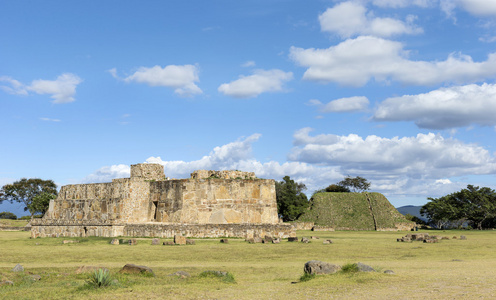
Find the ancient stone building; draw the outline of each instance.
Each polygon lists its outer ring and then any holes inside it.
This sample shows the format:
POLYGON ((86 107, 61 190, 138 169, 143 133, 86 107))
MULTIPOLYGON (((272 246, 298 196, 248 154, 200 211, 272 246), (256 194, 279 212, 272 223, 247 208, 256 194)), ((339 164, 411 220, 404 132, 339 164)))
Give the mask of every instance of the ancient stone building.
POLYGON ((283 237, 296 236, 292 226, 278 222, 274 180, 258 179, 253 172, 229 171, 208 171, 202 170, 193 172, 190 179, 179 179, 167 180, 164 174, 163 166, 158 164, 139 164, 131 166, 131 178, 115 179, 108 183, 66 185, 62 187, 57 198, 50 202, 49 209, 42 219, 32 221, 31 237, 86 236, 103 236, 107 237, 126 236, 140 236, 171 237, 177 234, 193 237, 241 237, 266 236, 283 237))

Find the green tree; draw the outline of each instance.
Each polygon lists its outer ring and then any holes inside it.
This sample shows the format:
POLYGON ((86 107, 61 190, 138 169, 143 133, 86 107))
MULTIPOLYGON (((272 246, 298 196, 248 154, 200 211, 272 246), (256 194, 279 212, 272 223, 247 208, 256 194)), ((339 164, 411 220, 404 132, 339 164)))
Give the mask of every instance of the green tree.
POLYGON ((362 192, 368 190, 370 187, 371 183, 367 181, 368 180, 364 178, 359 176, 353 177, 347 176, 346 178, 341 181, 336 185, 344 187, 351 189, 354 192, 362 192))
POLYGON ((342 185, 336 184, 332 184, 325 188, 326 193, 327 192, 340 192, 349 193, 350 191, 351 190, 347 187, 342 185))
POLYGON ((469 184, 466 189, 438 198, 428 198, 430 201, 422 207, 420 211, 422 215, 425 215, 440 229, 445 227, 451 223, 467 221, 471 222, 476 228, 480 229, 487 228, 489 224, 493 224, 496 217, 496 192, 488 187, 479 188, 469 184))
POLYGON ((37 212, 47 211, 48 203, 44 209, 39 205, 49 196, 38 196, 45 193, 55 196, 57 195, 56 184, 51 180, 44 180, 37 178, 25 179, 27 178, 22 178, 22 179, 11 184, 4 185, 0 191, 0 204, 4 201, 9 201, 10 203, 17 202, 21 203, 25 205, 24 211, 30 210, 31 217, 37 212), (34 199, 36 203, 32 203, 34 199))
POLYGON ((50 200, 55 199, 57 196, 54 194, 46 192, 42 192, 42 193, 35 196, 30 204, 27 205, 28 210, 34 215, 36 213, 41 213, 43 216, 49 207, 50 200))
POLYGON ((305 185, 301 183, 297 183, 288 176, 285 176, 282 181, 276 181, 275 188, 276 186, 276 198, 277 202, 278 214, 282 217, 283 221, 293 221, 297 219, 305 210, 309 205, 307 197, 302 191, 306 189, 305 185))

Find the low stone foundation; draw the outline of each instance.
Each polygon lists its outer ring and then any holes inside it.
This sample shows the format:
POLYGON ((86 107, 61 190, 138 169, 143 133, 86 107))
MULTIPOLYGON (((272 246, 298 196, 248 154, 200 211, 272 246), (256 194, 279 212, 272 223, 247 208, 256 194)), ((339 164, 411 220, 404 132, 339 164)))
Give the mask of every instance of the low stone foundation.
POLYGON ((233 237, 248 238, 269 236, 282 238, 295 237, 296 233, 294 227, 290 224, 175 224, 153 223, 148 223, 144 224, 127 224, 123 225, 95 224, 91 225, 73 224, 46 225, 36 224, 32 224, 31 233, 31 238, 44 237, 85 237, 89 236, 112 237, 124 236, 135 237, 148 237, 171 238, 175 235, 181 235, 187 237, 204 238, 227 237, 233 237))

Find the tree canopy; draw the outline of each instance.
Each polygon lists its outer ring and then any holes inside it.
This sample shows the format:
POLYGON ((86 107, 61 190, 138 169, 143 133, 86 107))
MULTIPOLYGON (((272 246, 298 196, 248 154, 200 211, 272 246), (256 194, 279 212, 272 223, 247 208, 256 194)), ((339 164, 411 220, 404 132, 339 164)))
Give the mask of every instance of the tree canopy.
POLYGON ((44 180, 37 178, 29 178, 31 179, 22 178, 22 179, 11 184, 7 184, 2 187, 0 191, 0 204, 4 201, 9 201, 10 203, 17 202, 24 204, 25 206, 24 210, 30 212, 32 217, 37 212, 44 213, 48 208, 49 200, 54 198, 57 194, 57 185, 51 180, 44 180))
POLYGON ((353 177, 347 176, 336 185, 344 187, 351 189, 354 192, 361 192, 365 191, 369 189, 371 184, 368 180, 364 178, 359 176, 353 177))
POLYGON ((282 181, 276 181, 275 185, 276 189, 276 198, 277 202, 278 214, 282 217, 283 221, 293 221, 297 219, 305 210, 309 205, 307 197, 302 191, 306 189, 305 184, 294 182, 289 176, 285 176, 282 181))
POLYGON ((478 229, 488 228, 493 227, 496 223, 496 192, 492 189, 485 187, 480 188, 469 184, 466 189, 438 198, 428 198, 429 202, 422 207, 420 211, 422 215, 427 216, 433 225, 440 229, 449 227, 455 224, 460 224, 464 222, 468 222, 478 229))

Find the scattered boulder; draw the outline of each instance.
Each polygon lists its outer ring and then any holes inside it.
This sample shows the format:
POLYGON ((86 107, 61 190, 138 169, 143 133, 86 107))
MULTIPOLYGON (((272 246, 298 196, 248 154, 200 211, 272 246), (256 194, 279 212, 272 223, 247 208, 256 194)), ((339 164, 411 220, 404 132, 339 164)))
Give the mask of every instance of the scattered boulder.
POLYGON ((422 242, 426 243, 438 243, 438 239, 427 239, 422 242))
POLYGON ((174 238, 174 244, 179 245, 186 245, 186 237, 179 235, 175 235, 174 238))
POLYGON ((309 243, 310 242, 308 238, 304 237, 302 237, 301 242, 304 243, 309 243))
POLYGON ((272 241, 273 244, 279 244, 280 242, 280 238, 274 238, 272 241))
POLYGON ((319 237, 315 236, 311 236, 311 239, 319 239, 319 237))
POLYGON ((165 241, 164 240, 163 245, 167 245, 172 246, 170 245, 174 245, 176 244, 172 241, 165 241))
POLYGON ((41 280, 41 276, 36 274, 28 276, 30 277, 32 281, 37 281, 41 280))
POLYGON ((263 238, 263 243, 271 243, 273 242, 273 238, 269 236, 265 236, 264 240, 263 238))
POLYGON ((446 236, 444 236, 440 239, 445 240, 449 240, 450 238, 446 236))
POLYGON ((255 243, 262 243, 263 241, 264 240, 260 237, 255 237, 253 238, 255 243))
POLYGON ((457 236, 453 236, 452 239, 457 239, 457 236))
POLYGON ((137 245, 137 239, 130 239, 128 242, 129 245, 137 245))
POLYGON ((17 264, 12 270, 12 272, 23 272, 24 270, 23 266, 19 264, 17 264))
POLYGON ((467 240, 466 236, 462 235, 460 236, 460 240, 467 240))
POLYGON ((186 239, 186 244, 189 245, 195 245, 195 240, 190 239, 186 239))
POLYGON ((333 243, 332 240, 328 239, 329 240, 326 240, 322 243, 325 244, 332 244, 333 243))
POLYGON ((288 242, 298 242, 298 237, 288 237, 288 242))
POLYGON ((229 243, 228 239, 226 238, 224 239, 220 239, 220 243, 224 243, 225 244, 229 243))
POLYGON ((143 266, 132 264, 126 264, 119 272, 119 273, 128 274, 150 274, 154 276, 154 273, 151 268, 147 267, 148 266, 143 266))
POLYGON ((183 271, 177 271, 177 272, 167 275, 170 276, 176 276, 181 278, 182 279, 188 278, 192 276, 187 272, 183 271))
POLYGON ((0 282, 0 286, 9 285, 9 286, 13 286, 14 284, 15 283, 9 280, 3 280, 1 281, 0 282))
POLYGON ((360 262, 359 262, 356 264, 359 272, 377 272, 373 268, 367 265, 360 262))
POLYGON ((104 267, 90 266, 83 266, 85 265, 81 266, 75 271, 75 274, 79 274, 84 273, 94 272, 100 269, 103 269, 103 271, 109 271, 108 269, 104 267))
POLYGON ((160 245, 160 239, 156 238, 155 238, 153 240, 152 238, 151 245, 160 245))
POLYGON ((110 242, 110 244, 115 245, 119 245, 119 239, 112 239, 110 242))
POLYGON ((337 272, 341 270, 341 266, 320 261, 314 260, 312 260, 305 263, 304 270, 305 273, 319 275, 328 274, 332 274, 337 272))
POLYGON ((78 240, 63 240, 62 244, 63 243, 64 244, 77 243, 81 242, 78 240))
POLYGON ((384 272, 385 274, 389 274, 393 275, 396 273, 394 271, 390 270, 385 270, 384 272))
POLYGON ((245 241, 251 244, 254 244, 255 242, 254 238, 247 238, 245 241))

